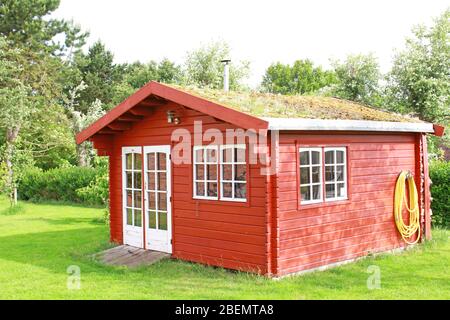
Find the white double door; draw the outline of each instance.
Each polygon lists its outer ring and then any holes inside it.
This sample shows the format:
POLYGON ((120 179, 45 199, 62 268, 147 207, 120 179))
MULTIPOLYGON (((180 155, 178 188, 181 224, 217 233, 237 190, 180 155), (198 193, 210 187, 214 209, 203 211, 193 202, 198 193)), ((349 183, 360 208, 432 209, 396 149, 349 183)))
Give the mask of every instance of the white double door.
POLYGON ((129 245, 147 249, 165 252, 172 253, 172 249, 171 198, 170 146, 122 147, 123 215, 123 235, 124 243, 129 245))

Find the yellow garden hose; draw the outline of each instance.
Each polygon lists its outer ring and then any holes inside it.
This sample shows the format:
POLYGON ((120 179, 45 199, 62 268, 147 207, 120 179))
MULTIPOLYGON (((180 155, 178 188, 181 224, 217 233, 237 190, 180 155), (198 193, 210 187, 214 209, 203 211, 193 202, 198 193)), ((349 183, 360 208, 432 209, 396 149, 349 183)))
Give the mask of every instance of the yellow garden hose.
POLYGON ((406 171, 402 171, 399 176, 396 183, 395 192, 394 214, 396 226, 405 242, 409 244, 414 244, 418 242, 420 238, 420 218, 418 198, 418 194, 412 174, 406 171), (402 214, 403 210, 403 202, 409 215, 409 225, 405 224, 402 214), (409 206, 405 190, 405 179, 407 179, 409 195, 409 206), (417 232, 417 236, 414 241, 408 240, 417 232))

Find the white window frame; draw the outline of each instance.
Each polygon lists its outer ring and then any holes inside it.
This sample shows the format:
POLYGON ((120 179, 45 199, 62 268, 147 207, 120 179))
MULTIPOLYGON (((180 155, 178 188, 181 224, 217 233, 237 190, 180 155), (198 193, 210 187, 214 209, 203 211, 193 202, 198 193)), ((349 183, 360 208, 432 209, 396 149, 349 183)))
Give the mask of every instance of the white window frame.
POLYGON ((205 146, 194 146, 193 149, 193 198, 195 199, 218 200, 219 198, 219 154, 218 156, 219 149, 217 145, 209 145, 205 146), (207 196, 207 182, 215 182, 217 185, 217 196, 207 196), (213 165, 216 164, 216 180, 207 180, 207 165, 213 165), (203 164, 204 168, 204 179, 200 180, 196 179, 196 164, 203 164), (207 162, 207 150, 212 149, 216 150, 216 162, 207 162), (204 194, 206 195, 201 196, 197 195, 196 190, 196 185, 199 181, 204 183, 204 194), (198 150, 203 150, 204 163, 198 163, 196 158, 198 150))
POLYGON ((301 204, 310 204, 323 202, 324 195, 323 180, 323 165, 322 148, 318 147, 301 147, 298 154, 299 160, 299 195, 301 204), (309 178, 310 182, 305 184, 301 183, 301 168, 309 168, 309 178), (310 190, 311 200, 301 200, 301 187, 309 187, 310 190), (309 154, 310 163, 307 165, 301 165, 301 152, 308 152, 309 154), (319 167, 319 182, 313 183, 312 176, 312 167, 319 167), (320 199, 312 199, 313 195, 313 186, 317 185, 321 186, 320 187, 320 199), (319 152, 319 164, 312 164, 311 152, 319 152))
POLYGON ((225 145, 220 145, 220 160, 219 164, 220 168, 220 200, 226 201, 241 202, 247 202, 248 194, 248 183, 247 178, 248 180, 247 153, 247 149, 245 144, 229 144, 225 145), (233 157, 231 162, 225 162, 223 158, 223 150, 231 148, 236 149, 234 148, 244 149, 245 158, 245 162, 239 161, 235 161, 233 152, 233 157), (245 180, 235 180, 235 165, 246 165, 246 175, 245 180), (246 190, 246 198, 235 198, 235 184, 237 183, 245 184, 246 190), (232 165, 232 180, 224 180, 223 178, 224 174, 223 173, 224 165, 232 165), (222 188, 223 183, 232 183, 232 197, 224 197, 223 194, 223 186, 222 188))
POLYGON ((323 190, 325 202, 344 200, 348 200, 348 190, 347 167, 347 147, 325 147, 324 150, 323 162, 324 176, 324 186, 323 190), (326 182, 326 167, 334 167, 334 181, 326 182), (326 185, 335 185, 335 197, 329 198, 326 197, 326 185), (326 157, 325 155, 327 151, 333 151, 334 155, 334 164, 326 164, 325 161, 326 157), (343 166, 343 181, 336 181, 337 166, 343 166), (344 184, 344 193, 341 197, 337 197, 337 184, 344 184), (336 151, 343 151, 343 163, 337 163, 336 151))

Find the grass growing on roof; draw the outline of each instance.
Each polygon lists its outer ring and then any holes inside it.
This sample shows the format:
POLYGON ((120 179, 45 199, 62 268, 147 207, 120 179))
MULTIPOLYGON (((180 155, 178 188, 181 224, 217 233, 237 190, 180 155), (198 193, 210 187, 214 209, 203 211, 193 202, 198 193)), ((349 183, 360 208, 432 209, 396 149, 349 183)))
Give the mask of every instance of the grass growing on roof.
POLYGON ((251 91, 227 91, 204 88, 188 87, 183 87, 172 85, 175 88, 231 108, 258 117, 289 118, 321 119, 362 120, 384 121, 395 122, 422 122, 421 120, 403 115, 385 111, 347 100, 329 97, 316 96, 282 95, 278 94, 262 93, 251 91))
MULTIPOLYGON (((94 221, 103 215, 103 209, 88 208, 77 206, 50 204, 35 204, 22 202, 19 212, 0 216, 0 299, 450 299, 450 277, 448 270, 450 259, 450 230, 434 230, 434 240, 405 253, 368 258, 355 263, 322 272, 286 278, 276 281, 250 274, 229 271, 181 261, 166 260, 151 266, 134 269, 101 265, 89 257, 93 254, 109 247, 107 226, 94 221), (79 266, 81 271, 81 290, 67 290, 68 273, 67 268, 72 265, 79 266), (369 290, 366 285, 369 274, 367 270, 370 265, 379 266, 381 273, 381 289, 369 290)), ((5 198, 0 197, 0 211, 10 205, 5 198)))

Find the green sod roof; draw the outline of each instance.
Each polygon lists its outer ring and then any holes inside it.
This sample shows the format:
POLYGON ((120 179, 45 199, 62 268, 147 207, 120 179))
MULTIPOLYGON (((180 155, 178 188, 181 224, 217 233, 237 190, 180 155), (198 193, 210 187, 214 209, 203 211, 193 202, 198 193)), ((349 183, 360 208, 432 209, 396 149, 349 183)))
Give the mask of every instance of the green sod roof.
POLYGON ((233 91, 225 92, 221 90, 208 89, 204 89, 193 87, 183 87, 172 85, 172 87, 200 97, 230 108, 258 117, 279 118, 296 118, 313 119, 342 120, 366 120, 396 122, 423 122, 418 119, 390 112, 383 111, 380 109, 338 98, 315 96, 291 96, 276 94, 262 93, 251 91, 233 91))

